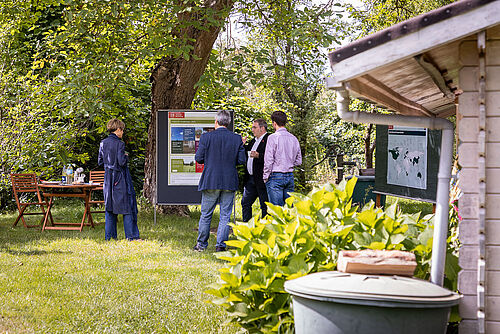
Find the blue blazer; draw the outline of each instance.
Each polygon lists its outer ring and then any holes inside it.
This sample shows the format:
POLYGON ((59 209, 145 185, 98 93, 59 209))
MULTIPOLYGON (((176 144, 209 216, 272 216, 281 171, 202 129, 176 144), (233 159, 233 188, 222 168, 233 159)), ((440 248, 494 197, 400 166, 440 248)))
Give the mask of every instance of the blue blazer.
POLYGON ((135 194, 131 180, 130 174, 127 167, 128 157, 125 153, 125 145, 123 141, 114 134, 112 132, 108 137, 101 141, 99 149, 98 162, 99 165, 104 165, 105 173, 103 188, 105 205, 105 209, 116 214, 129 214, 134 213, 134 209, 135 194), (130 200, 133 195, 133 201, 130 200))
POLYGON ((198 186, 198 191, 207 190, 229 190, 234 191, 238 189, 238 173, 236 167, 238 165, 244 165, 246 162, 245 152, 241 137, 224 127, 220 127, 215 130, 204 134, 201 136, 198 148, 195 155, 195 160, 199 163, 204 164, 204 168, 198 186))

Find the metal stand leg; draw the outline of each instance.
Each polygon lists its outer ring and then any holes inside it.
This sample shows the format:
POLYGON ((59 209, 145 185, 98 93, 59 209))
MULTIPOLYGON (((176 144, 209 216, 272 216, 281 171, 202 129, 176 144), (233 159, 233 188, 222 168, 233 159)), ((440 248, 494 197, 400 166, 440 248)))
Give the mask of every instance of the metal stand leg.
POLYGON ((154 226, 156 226, 156 204, 155 202, 153 206, 154 212, 154 226))
POLYGON ((233 203, 233 224, 236 224, 236 191, 234 196, 233 203))

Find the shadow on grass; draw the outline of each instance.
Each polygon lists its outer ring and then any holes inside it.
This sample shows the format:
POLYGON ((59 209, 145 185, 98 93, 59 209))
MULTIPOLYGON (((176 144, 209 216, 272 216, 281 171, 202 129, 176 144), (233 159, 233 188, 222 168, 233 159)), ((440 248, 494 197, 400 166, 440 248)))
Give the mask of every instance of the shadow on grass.
MULTIPOLYGON (((0 251, 17 253, 25 251, 27 255, 41 255, 35 250, 29 250, 24 248, 35 248, 38 243, 49 243, 63 239, 90 240, 100 243, 104 243, 104 224, 98 224, 93 228, 85 226, 82 232, 74 231, 47 230, 42 232, 40 228, 24 228, 21 224, 16 227, 11 226, 17 216, 17 211, 0 215, 0 251)), ((190 217, 182 217, 170 215, 157 214, 156 225, 154 221, 154 214, 152 208, 140 209, 138 217, 138 224, 141 237, 146 240, 158 242, 163 245, 167 244, 172 247, 190 251, 196 242, 198 222, 200 215, 199 206, 190 206, 190 217)), ((78 201, 59 201, 53 209, 53 216, 56 221, 66 221, 77 222, 81 220, 83 212, 81 205, 78 201)), ((122 215, 119 215, 117 227, 119 240, 124 238, 122 215)), ((219 221, 219 215, 217 210, 212 217, 212 228, 216 229, 219 221)), ((94 215, 94 221, 103 222, 105 218, 103 214, 94 215)), ((215 238, 212 233, 209 241, 210 247, 215 249, 215 238)), ((39 222, 39 218, 28 217, 30 224, 39 222)))
POLYGON ((48 251, 36 249, 32 250, 22 250, 12 249, 8 247, 2 246, 0 246, 0 253, 7 253, 11 255, 19 255, 34 256, 52 254, 70 254, 73 252, 66 251, 54 250, 48 251))

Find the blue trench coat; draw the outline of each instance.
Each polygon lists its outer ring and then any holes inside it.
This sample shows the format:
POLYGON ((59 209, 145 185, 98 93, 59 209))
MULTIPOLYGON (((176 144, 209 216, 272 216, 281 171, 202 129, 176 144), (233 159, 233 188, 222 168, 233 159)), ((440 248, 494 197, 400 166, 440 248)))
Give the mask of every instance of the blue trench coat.
POLYGON ((132 180, 127 164, 129 158, 125 153, 125 143, 112 132, 108 137, 101 141, 99 149, 98 162, 99 165, 104 165, 105 173, 103 188, 105 205, 105 210, 117 214, 133 214, 133 222, 137 222, 137 207, 135 191, 133 187, 132 180))

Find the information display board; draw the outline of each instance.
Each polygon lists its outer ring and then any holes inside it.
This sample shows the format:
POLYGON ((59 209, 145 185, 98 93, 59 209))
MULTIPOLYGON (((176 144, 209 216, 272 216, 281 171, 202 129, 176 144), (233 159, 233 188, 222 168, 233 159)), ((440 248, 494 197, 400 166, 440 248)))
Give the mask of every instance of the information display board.
MULTIPOLYGON (((156 143, 157 155, 157 174, 156 204, 166 205, 201 204, 201 193, 197 189, 203 169, 203 165, 196 163, 195 156, 201 135, 214 130, 216 111, 174 110, 159 110, 157 117, 157 139, 156 143)), ((233 125, 233 120, 228 128, 232 131, 233 125)), ((233 115, 231 111, 231 120, 233 115)))
POLYGON ((441 141, 441 131, 422 128, 376 125, 376 171, 374 191, 378 193, 416 199, 424 201, 435 202, 437 186, 437 175, 439 167, 439 153, 441 141))

